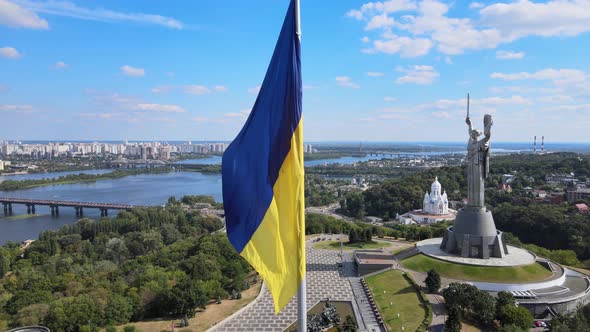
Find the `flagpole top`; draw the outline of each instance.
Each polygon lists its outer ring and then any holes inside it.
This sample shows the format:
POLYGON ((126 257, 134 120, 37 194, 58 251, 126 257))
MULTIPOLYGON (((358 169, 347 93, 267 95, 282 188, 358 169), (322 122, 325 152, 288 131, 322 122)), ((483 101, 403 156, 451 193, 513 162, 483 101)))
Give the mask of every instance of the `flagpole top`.
POLYGON ((296 33, 300 40, 301 40, 301 31, 300 12, 300 0, 294 0, 295 10, 296 29, 296 33))

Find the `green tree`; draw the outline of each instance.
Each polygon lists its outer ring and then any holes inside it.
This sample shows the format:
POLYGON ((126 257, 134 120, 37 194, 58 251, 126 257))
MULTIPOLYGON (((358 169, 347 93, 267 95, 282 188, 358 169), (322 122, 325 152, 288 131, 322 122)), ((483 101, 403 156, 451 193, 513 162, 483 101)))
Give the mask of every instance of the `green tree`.
POLYGON ((17 314, 14 316, 14 320, 18 326, 34 326, 43 324, 49 312, 49 305, 42 303, 30 305, 19 310, 17 314))
POLYGON ((203 290, 197 282, 190 280, 184 280, 163 294, 163 298, 161 302, 160 311, 163 315, 170 314, 180 316, 194 317, 196 308, 199 307, 204 308, 208 301, 208 298, 203 290))
POLYGON ((4 250, 0 250, 0 278, 2 278, 6 273, 10 271, 10 260, 8 254, 4 250))
POLYGON ((432 269, 428 271, 427 276, 425 280, 425 283, 430 294, 431 293, 437 293, 441 286, 441 279, 440 275, 436 270, 432 269))
POLYGON ((359 242, 358 232, 356 228, 351 228, 349 232, 349 243, 355 243, 359 242))
POLYGON ((162 225, 160 229, 160 234, 161 232, 163 242, 165 245, 169 245, 177 241, 181 238, 181 234, 180 233, 173 224, 167 223, 163 225, 162 225))
POLYGON ((484 291, 478 291, 476 296, 473 299, 473 305, 472 309, 474 318, 484 326, 491 326, 493 321, 495 317, 495 299, 488 293, 484 291))
POLYGON ((133 304, 130 299, 118 294, 111 295, 111 297, 107 306, 105 310, 105 320, 110 323, 117 324, 123 324, 129 322, 133 314, 133 304))
POLYGON ((454 306, 449 308, 447 318, 445 322, 444 329, 445 332, 460 332, 462 327, 461 320, 461 313, 458 307, 454 306))
POLYGON ((8 300, 3 309, 8 313, 14 315, 23 308, 36 303, 47 303, 51 302, 52 298, 50 291, 36 290, 32 289, 30 290, 20 290, 16 291, 14 295, 8 300))
POLYGON ((500 317, 501 309, 506 306, 515 306, 516 302, 512 294, 508 292, 504 291, 500 291, 497 295, 496 302, 496 318, 500 320, 500 317))
POLYGON ((351 315, 347 315, 339 331, 346 332, 356 332, 358 329, 354 319, 351 315))
POLYGON ((124 325, 123 331, 126 332, 135 332, 137 331, 135 326, 133 325, 126 325, 125 327, 124 325))
POLYGON ((63 298, 51 303, 48 316, 46 320, 48 327, 52 330, 71 332, 77 331, 79 327, 90 323, 91 325, 95 324, 99 326, 103 324, 103 309, 100 304, 94 301, 94 299, 87 295, 80 295, 76 297, 69 297, 63 298))
POLYGON ((371 243, 372 241, 373 233, 372 228, 365 228, 363 231, 363 241, 367 243, 371 243))
POLYGON ((500 320, 503 325, 514 325, 519 327, 523 329, 528 329, 533 323, 533 318, 529 310, 523 307, 507 305, 502 308, 500 314, 500 320))

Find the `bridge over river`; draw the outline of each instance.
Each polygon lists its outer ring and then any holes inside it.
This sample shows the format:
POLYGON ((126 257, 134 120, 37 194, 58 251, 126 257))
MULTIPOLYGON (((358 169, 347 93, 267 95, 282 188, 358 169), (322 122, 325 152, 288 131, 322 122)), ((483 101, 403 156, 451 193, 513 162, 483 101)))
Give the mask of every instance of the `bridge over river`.
POLYGON ((101 216, 108 216, 108 210, 130 210, 136 207, 144 207, 135 205, 110 203, 84 202, 50 200, 26 199, 22 198, 0 197, 0 202, 3 206, 4 214, 6 216, 12 215, 12 204, 18 204, 27 205, 27 214, 35 214, 35 205, 49 206, 51 209, 52 216, 59 216, 59 207, 73 207, 76 211, 76 216, 83 217, 83 208, 95 208, 101 210, 101 216))

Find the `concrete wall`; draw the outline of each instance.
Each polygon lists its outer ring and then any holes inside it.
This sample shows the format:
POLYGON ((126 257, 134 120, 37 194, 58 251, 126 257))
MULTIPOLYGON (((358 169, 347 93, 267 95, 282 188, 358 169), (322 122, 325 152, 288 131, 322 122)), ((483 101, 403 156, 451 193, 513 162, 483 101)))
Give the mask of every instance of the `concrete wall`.
POLYGON ((526 291, 538 289, 548 288, 554 286, 559 286, 564 283, 566 278, 566 274, 562 273, 560 277, 556 279, 542 282, 532 283, 515 284, 497 283, 478 282, 470 281, 469 283, 481 290, 497 292, 502 291, 526 291))
POLYGON ((392 264, 357 264, 358 277, 359 276, 364 276, 368 274, 372 273, 385 269, 389 268, 393 266, 392 264))

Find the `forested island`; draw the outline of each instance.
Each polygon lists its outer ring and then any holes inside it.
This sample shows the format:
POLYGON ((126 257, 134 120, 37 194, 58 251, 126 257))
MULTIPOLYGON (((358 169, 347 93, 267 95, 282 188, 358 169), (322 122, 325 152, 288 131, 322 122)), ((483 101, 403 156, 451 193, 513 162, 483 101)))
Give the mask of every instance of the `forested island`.
POLYGON ((100 180, 115 179, 122 178, 127 176, 143 174, 158 174, 170 172, 174 168, 161 166, 163 167, 145 168, 123 169, 101 174, 84 174, 84 173, 64 175, 57 178, 32 179, 28 180, 6 180, 0 183, 0 191, 10 191, 49 185, 68 184, 82 182, 91 182, 100 180))

